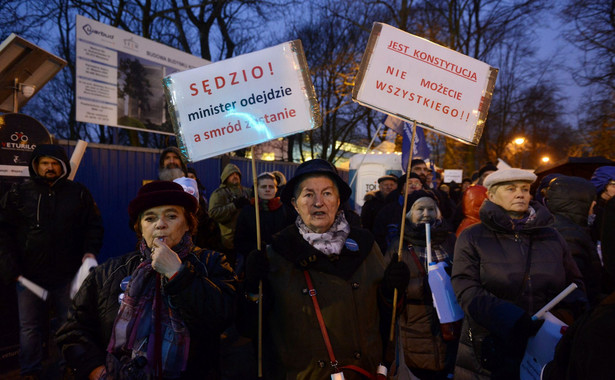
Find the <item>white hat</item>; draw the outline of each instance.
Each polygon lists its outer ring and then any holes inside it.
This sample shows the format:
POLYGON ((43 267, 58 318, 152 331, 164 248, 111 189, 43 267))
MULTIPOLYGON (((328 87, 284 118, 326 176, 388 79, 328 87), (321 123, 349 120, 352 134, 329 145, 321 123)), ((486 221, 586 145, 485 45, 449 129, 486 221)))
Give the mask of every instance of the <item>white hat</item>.
POLYGON ((199 197, 198 186, 196 180, 186 177, 181 177, 173 180, 173 182, 180 184, 183 187, 184 191, 188 193, 196 198, 197 202, 199 201, 199 197))
POLYGON ((526 170, 513 168, 507 169, 501 169, 490 174, 485 178, 483 185, 489 189, 494 185, 505 182, 522 181, 532 183, 538 178, 535 174, 531 172, 526 170))

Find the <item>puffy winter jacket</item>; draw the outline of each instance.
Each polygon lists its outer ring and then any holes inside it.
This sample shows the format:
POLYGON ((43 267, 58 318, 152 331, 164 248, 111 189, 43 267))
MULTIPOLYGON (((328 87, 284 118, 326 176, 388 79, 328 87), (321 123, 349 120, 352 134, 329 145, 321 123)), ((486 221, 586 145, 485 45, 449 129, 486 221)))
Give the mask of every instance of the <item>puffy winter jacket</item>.
POLYGON ((103 228, 100 213, 89 191, 84 185, 66 179, 70 172, 69 160, 63 148, 56 145, 41 145, 33 152, 29 167, 30 179, 23 183, 14 185, 0 202, 0 264, 5 281, 9 282, 15 280, 18 275, 22 275, 32 281, 44 287, 68 283, 76 273, 81 264, 83 255, 87 253, 98 254, 103 242, 103 228), (43 156, 51 157, 59 161, 63 168, 63 174, 51 185, 39 176, 33 166, 36 159, 43 156))
MULTIPOLYGON (((487 200, 480 209, 481 223, 470 227, 462 232, 456 243, 452 275, 452 285, 465 314, 456 365, 455 379, 490 378, 491 373, 483 367, 480 358, 482 342, 487 335, 492 334, 505 342, 512 342, 515 334, 515 325, 526 313, 532 315, 574 281, 583 289, 582 277, 560 234, 552 226, 553 218, 547 209, 536 202, 529 203, 536 212, 533 219, 515 231, 513 222, 503 208, 487 200), (524 286, 525 270, 529 256, 529 275, 524 286)), ((583 293, 580 289, 576 294, 583 293)))
MULTIPOLYGON (((190 333, 190 345, 187 369, 183 374, 182 379, 217 379, 219 375, 219 335, 231 322, 234 300, 236 279, 223 254, 214 251, 204 250, 195 247, 191 254, 186 256, 177 275, 171 281, 163 280, 162 292, 165 302, 177 311, 187 326, 190 333)), ((139 252, 132 252, 123 256, 112 259, 95 268, 86 279, 74 299, 69 314, 68 320, 57 333, 57 340, 68 366, 72 368, 77 379, 86 379, 92 370, 105 363, 106 351, 119 308, 120 283, 133 273, 145 257, 139 252)))
MULTIPOLYGON (((410 270, 410 280, 405 293, 406 304, 399 312, 400 337, 402 341, 406 364, 411 368, 433 371, 441 371, 441 375, 453 370, 456 350, 455 349, 456 341, 449 344, 443 340, 436 310, 433 304, 431 292, 427 279, 426 260, 422 261, 420 257, 426 257, 426 241, 424 224, 414 225, 407 221, 404 236, 404 252, 401 257, 410 270)), ((440 224, 431 228, 432 252, 438 251, 446 255, 445 260, 450 270, 452 262, 452 248, 455 242, 455 236, 440 224), (446 247, 450 247, 451 251, 447 251, 446 247)), ((394 239, 385 256, 385 264, 389 264, 398 247, 399 238, 394 239)))
POLYGON ((475 185, 470 187, 464 192, 462 200, 462 206, 464 217, 456 231, 456 236, 458 237, 464 229, 474 224, 480 223, 479 210, 484 200, 487 199, 487 188, 480 185, 475 185))
POLYGON ((596 302, 600 291, 602 269, 596 246, 593 241, 588 226, 588 216, 591 205, 595 198, 596 194, 594 187, 589 181, 579 177, 560 176, 551 182, 546 192, 546 205, 554 216, 555 220, 553 227, 563 236, 578 267, 582 274, 587 291, 588 297, 592 303, 596 302))

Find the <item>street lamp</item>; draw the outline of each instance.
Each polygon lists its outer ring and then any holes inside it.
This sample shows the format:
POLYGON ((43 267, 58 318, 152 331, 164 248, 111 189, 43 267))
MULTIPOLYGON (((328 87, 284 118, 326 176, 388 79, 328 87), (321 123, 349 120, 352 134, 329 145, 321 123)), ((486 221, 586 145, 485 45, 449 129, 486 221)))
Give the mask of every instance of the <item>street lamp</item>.
POLYGON ((516 145, 520 146, 525 142, 525 138, 521 137, 519 137, 513 140, 513 141, 516 145))
POLYGON ((523 168, 523 163, 524 153, 523 144, 525 144, 526 140, 524 137, 518 137, 512 140, 513 153, 515 157, 517 157, 519 167, 523 168))
POLYGON ((549 162, 550 160, 551 159, 547 156, 543 156, 541 159, 542 163, 545 164, 549 162))

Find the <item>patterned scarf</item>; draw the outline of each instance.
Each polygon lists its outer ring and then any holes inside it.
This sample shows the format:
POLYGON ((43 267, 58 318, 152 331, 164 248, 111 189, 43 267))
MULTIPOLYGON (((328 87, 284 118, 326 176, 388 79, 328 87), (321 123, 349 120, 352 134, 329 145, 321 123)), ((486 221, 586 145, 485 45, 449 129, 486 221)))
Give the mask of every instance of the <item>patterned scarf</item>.
POLYGON ((331 227, 324 233, 317 233, 311 230, 303 221, 300 216, 298 216, 295 223, 302 237, 312 246, 327 256, 332 255, 339 255, 350 232, 350 226, 346 220, 343 212, 338 212, 335 220, 331 227))
POLYGON ((529 206, 527 214, 522 218, 520 219, 511 219, 512 224, 513 228, 514 231, 518 231, 523 229, 525 225, 532 225, 536 217, 536 213, 535 209, 531 206, 529 206))
MULTIPOLYGON (((189 332, 179 315, 166 304, 160 295, 160 291, 157 286, 161 287, 160 275, 152 268, 151 252, 143 238, 139 244, 141 253, 147 258, 134 271, 123 298, 116 318, 107 351, 119 359, 121 363, 126 363, 132 358, 141 356, 147 358, 146 372, 156 375, 156 368, 162 368, 162 373, 156 377, 174 378, 179 377, 181 372, 186 369, 190 340, 189 332), (160 343, 160 352, 156 352, 156 337, 160 343), (157 353, 161 359, 161 363, 156 363, 157 353), (155 331, 158 324, 160 331, 155 331)), ((182 238, 179 244, 172 248, 178 255, 181 260, 189 254, 193 246, 191 235, 187 232, 182 238)), ((110 368, 109 363, 117 362, 108 358, 107 372, 110 378, 121 378, 118 368, 110 368)))
MULTIPOLYGON (((427 272, 428 268, 426 246, 426 237, 425 224, 423 223, 418 224, 410 223, 406 225, 404 239, 410 242, 408 249, 414 249, 418 256, 422 265, 427 272)), ((441 243, 445 241, 448 234, 443 225, 441 220, 435 220, 431 225, 432 260, 436 262, 446 262, 450 265, 450 259, 448 254, 441 248, 441 243)))

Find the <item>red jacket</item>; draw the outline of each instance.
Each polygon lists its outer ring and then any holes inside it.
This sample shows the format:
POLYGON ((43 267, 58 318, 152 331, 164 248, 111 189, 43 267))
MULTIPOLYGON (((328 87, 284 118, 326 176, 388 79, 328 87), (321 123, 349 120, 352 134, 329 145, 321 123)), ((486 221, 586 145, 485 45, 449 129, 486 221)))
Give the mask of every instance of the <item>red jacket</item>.
POLYGON ((456 232, 456 236, 459 237, 460 233, 466 228, 480 222, 479 214, 479 210, 484 200, 487 199, 487 188, 480 185, 475 185, 470 187, 463 193, 462 204, 464 218, 460 224, 456 232))

